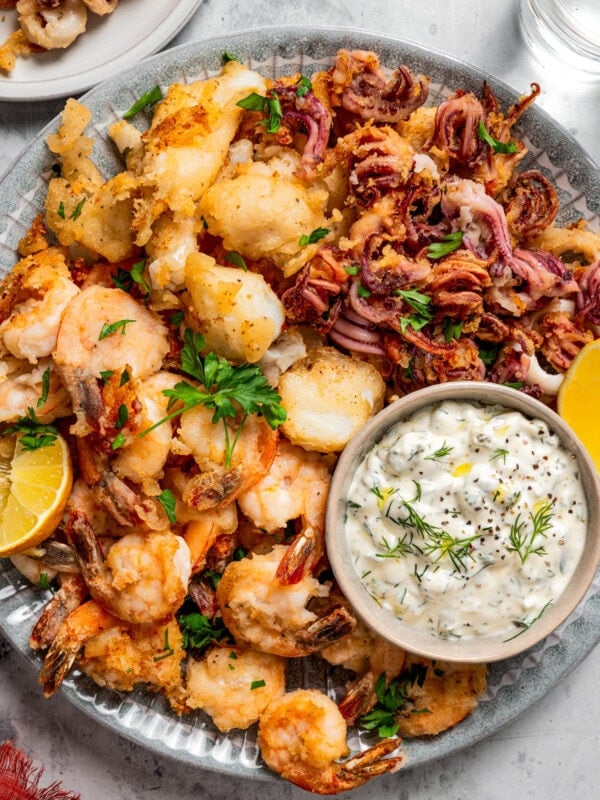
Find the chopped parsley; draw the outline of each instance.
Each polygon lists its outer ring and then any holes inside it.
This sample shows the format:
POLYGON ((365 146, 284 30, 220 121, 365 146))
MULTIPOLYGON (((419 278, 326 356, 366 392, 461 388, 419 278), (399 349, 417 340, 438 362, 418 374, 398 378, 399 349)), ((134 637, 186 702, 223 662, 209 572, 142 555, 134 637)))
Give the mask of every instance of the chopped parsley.
POLYGON ((27 416, 19 418, 16 422, 6 428, 2 435, 7 435, 15 433, 19 434, 19 443, 23 451, 31 451, 51 445, 57 440, 58 432, 54 426, 41 424, 36 416, 34 409, 29 406, 27 416))
POLYGON ((296 94, 297 97, 304 97, 307 93, 313 89, 311 81, 305 75, 301 75, 296 83, 297 87, 296 94))
POLYGON ((83 206, 88 198, 84 197, 78 203, 75 209, 71 214, 69 218, 72 220, 76 220, 80 216, 83 206))
POLYGON ((298 243, 301 248, 307 245, 316 243, 325 237, 330 233, 330 228, 320 227, 315 229, 308 235, 302 235, 300 238, 298 243))
POLYGON ((179 415, 184 411, 202 405, 213 411, 212 423, 223 422, 225 433, 225 467, 230 468, 232 454, 248 414, 261 414, 272 429, 276 429, 287 417, 286 411, 280 403, 281 397, 269 384, 258 365, 248 364, 232 365, 225 359, 212 352, 202 358, 201 353, 205 345, 204 337, 187 328, 184 334, 184 346, 181 353, 181 369, 202 384, 201 389, 182 380, 171 389, 162 390, 169 399, 168 411, 177 401, 183 404, 181 408, 169 414, 138 435, 143 436, 164 422, 179 415), (243 413, 235 436, 231 439, 227 419, 237 419, 239 407, 243 413))
POLYGON ((176 523, 176 516, 175 512, 176 502, 172 491, 168 489, 165 489, 156 497, 163 507, 170 522, 172 523, 176 523))
POLYGON ((168 628, 165 628, 164 635, 164 645, 162 655, 156 656, 155 655, 153 659, 155 663, 162 660, 173 655, 175 650, 169 645, 168 632, 169 634, 168 628))
POLYGON ((51 371, 49 366, 45 370, 42 376, 42 390, 41 395, 37 402, 37 408, 44 406, 48 399, 50 383, 51 371))
POLYGON ((478 125, 477 134, 479 139, 489 145, 494 154, 509 154, 516 153, 518 150, 517 145, 513 142, 502 142, 492 137, 488 130, 486 128, 484 123, 481 119, 478 125))
POLYGON ((231 251, 224 256, 225 260, 232 264, 241 268, 246 272, 249 270, 244 259, 239 253, 235 251, 231 251))
POLYGON ((104 323, 100 332, 98 339, 99 341, 120 331, 121 335, 125 335, 127 325, 136 321, 129 319, 123 319, 112 323, 104 323))
POLYGON ((183 636, 182 647, 186 650, 203 650, 213 641, 218 641, 224 638, 228 633, 219 617, 211 620, 199 612, 194 612, 186 614, 182 614, 176 617, 183 636))
POLYGON ((260 679, 261 680, 256 680, 251 682, 250 689, 252 691, 259 688, 266 686, 266 682, 264 680, 260 679))
POLYGON ((239 60, 236 56, 229 52, 228 51, 224 51, 222 55, 222 63, 224 64, 228 63, 232 61, 236 61, 239 62, 239 60))
POLYGON ((40 574, 38 584, 41 589, 46 590, 50 590, 50 586, 48 574, 44 572, 40 574))
POLYGON ((439 259, 458 249, 461 245, 463 240, 463 232, 459 230, 443 236, 440 241, 431 243, 427 249, 427 254, 430 259, 435 260, 439 259))
POLYGON ((447 317, 442 321, 442 330, 446 343, 449 343, 453 340, 458 340, 461 336, 463 325, 463 321, 454 321, 447 317))
POLYGON ((243 109, 262 112, 265 116, 261 123, 266 129, 267 133, 277 133, 280 127, 283 114, 279 98, 274 91, 271 95, 266 97, 254 92, 239 101, 235 104, 243 109))
POLYGON ((126 444, 126 439, 125 435, 120 431, 113 440, 111 444, 111 449, 114 450, 118 449, 126 444))
POLYGON ((155 104, 164 98, 160 86, 157 85, 139 97, 127 111, 123 115, 123 119, 129 119, 141 111, 155 104))

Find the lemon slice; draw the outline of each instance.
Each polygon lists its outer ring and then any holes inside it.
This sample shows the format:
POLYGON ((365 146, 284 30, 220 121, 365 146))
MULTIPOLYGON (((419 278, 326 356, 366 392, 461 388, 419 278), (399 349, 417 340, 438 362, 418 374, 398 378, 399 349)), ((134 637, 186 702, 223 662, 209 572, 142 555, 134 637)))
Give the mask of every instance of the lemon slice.
POLYGON ((71 461, 67 442, 58 434, 51 444, 32 450, 23 449, 20 437, 7 437, 0 439, 0 557, 10 556, 38 544, 51 535, 59 522, 71 491, 73 476, 71 461))
POLYGON ((572 428, 587 449, 598 470, 600 470, 600 426, 598 422, 598 399, 600 395, 600 339, 596 339, 585 346, 576 357, 566 373, 558 393, 558 412, 572 428))

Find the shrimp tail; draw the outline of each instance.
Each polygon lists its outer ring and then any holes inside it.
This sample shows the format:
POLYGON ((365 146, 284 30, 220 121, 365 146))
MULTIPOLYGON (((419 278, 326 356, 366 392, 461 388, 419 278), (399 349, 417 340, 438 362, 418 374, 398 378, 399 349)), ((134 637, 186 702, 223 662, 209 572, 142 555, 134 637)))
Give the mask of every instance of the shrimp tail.
POLYGON ((296 634, 298 640, 309 646, 311 653, 321 650, 353 632, 357 625, 357 621, 343 605, 333 609, 326 615, 318 619, 308 627, 296 634))
POLYGON ((221 510, 238 496, 243 490, 245 486, 241 467, 238 466, 221 474, 217 472, 207 472, 190 478, 182 494, 183 502, 198 511, 203 511, 211 509, 221 510))
POLYGON ((29 646, 34 650, 47 648, 55 638, 61 625, 70 613, 82 603, 88 594, 88 589, 81 575, 69 575, 68 577, 64 577, 61 586, 48 603, 39 619, 33 628, 29 640, 29 646))
POLYGON ((347 761, 341 765, 335 777, 335 792, 349 790, 361 785, 376 776, 397 771, 406 762, 404 753, 392 758, 384 758, 399 747, 401 740, 397 738, 389 738, 381 741, 377 744, 347 761))
POLYGON ((286 585, 298 583, 302 578, 313 570, 321 558, 323 553, 321 533, 315 528, 309 527, 297 535, 288 548, 277 568, 276 577, 281 584, 286 585))
POLYGON ((77 418, 77 422, 72 430, 78 437, 86 436, 94 430, 98 430, 104 413, 104 407, 101 390, 96 379, 85 375, 82 370, 76 369, 62 364, 57 366, 61 379, 71 397, 73 410, 77 418))
POLYGON ((39 676, 39 681, 43 688, 43 693, 46 698, 52 697, 56 692, 71 669, 77 657, 80 647, 75 650, 71 650, 62 646, 62 641, 55 640, 49 649, 39 676))
POLYGON ((66 535, 77 556, 83 574, 88 585, 97 584, 104 576, 104 557, 92 526, 86 513, 76 509, 71 509, 66 528, 66 535))
POLYGON ((360 717, 368 713, 375 706, 376 698, 374 690, 375 684, 374 674, 370 670, 364 676, 353 682, 347 692, 338 705, 340 712, 348 724, 351 725, 360 717))

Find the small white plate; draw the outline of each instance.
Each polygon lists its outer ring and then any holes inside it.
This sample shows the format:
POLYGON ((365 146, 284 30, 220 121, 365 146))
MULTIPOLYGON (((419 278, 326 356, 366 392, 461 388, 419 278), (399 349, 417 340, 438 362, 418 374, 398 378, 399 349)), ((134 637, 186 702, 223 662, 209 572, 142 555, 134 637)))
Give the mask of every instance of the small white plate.
MULTIPOLYGON (((200 5, 203 0, 170 0, 164 3, 153 0, 122 0, 115 12, 103 18, 89 13, 87 30, 68 48, 18 58, 14 69, 10 74, 0 73, 0 100, 11 101, 43 100, 78 94, 105 79, 136 63, 166 45, 181 29, 200 5)), ((3 11, 0 21, 0 41, 4 41, 17 26, 17 11, 3 11)))

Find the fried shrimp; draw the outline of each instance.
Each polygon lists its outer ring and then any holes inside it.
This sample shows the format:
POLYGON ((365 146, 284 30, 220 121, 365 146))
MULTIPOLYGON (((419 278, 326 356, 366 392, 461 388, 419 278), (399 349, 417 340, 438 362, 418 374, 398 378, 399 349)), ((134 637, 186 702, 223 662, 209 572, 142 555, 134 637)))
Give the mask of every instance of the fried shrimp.
POLYGON ((255 484, 267 473, 275 456, 278 437, 278 432, 272 429, 263 417, 252 415, 245 420, 241 431, 229 422, 227 435, 231 441, 238 437, 228 466, 226 462, 227 439, 224 426, 212 423, 213 412, 202 405, 184 411, 181 417, 178 437, 185 449, 192 454, 201 471, 199 475, 191 478, 183 492, 183 501, 199 512, 210 508, 222 509, 255 484))
POLYGON ((66 307, 59 329, 53 358, 72 399, 74 410, 78 418, 78 433, 84 434, 90 431, 90 422, 97 422, 102 417, 103 405, 99 383, 103 373, 127 370, 131 378, 142 380, 158 371, 169 349, 165 328, 157 316, 120 289, 112 289, 99 286, 90 286, 77 295, 66 307))
POLYGON ((131 691, 137 683, 146 683, 150 689, 161 690, 167 695, 176 710, 182 710, 181 701, 182 693, 180 675, 180 665, 185 653, 182 649, 182 635, 175 620, 171 618, 162 623, 134 626, 116 618, 93 599, 73 610, 60 626, 45 657, 40 679, 46 697, 51 697, 55 693, 77 659, 80 667, 100 685, 124 691, 131 691))
POLYGON ((44 358, 34 365, 7 356, 0 361, 0 422, 12 422, 27 415, 30 408, 34 408, 37 420, 45 424, 59 418, 68 416, 72 413, 70 397, 58 376, 51 359, 44 358))
POLYGON ((0 339, 6 351, 18 358, 36 364, 39 359, 49 356, 55 348, 62 315, 70 301, 79 294, 79 290, 72 280, 63 252, 57 248, 50 248, 22 259, 4 281, 0 298, 0 339))
POLYGON ((72 508, 67 527, 67 534, 78 557, 82 573, 91 595, 117 618, 136 624, 163 619, 175 613, 185 598, 191 571, 189 550, 183 538, 167 531, 145 533, 135 532, 126 534, 111 546, 105 559, 87 514, 72 508))
POLYGON ((340 764, 337 760, 348 754, 346 723, 332 700, 315 690, 305 690, 299 689, 271 702, 260 718, 258 740, 262 757, 271 769, 305 790, 320 794, 333 794, 358 787, 373 777, 395 771, 401 767, 404 759, 402 754, 385 760, 385 756, 398 749, 399 739, 386 739, 364 752, 340 764))
POLYGON ((294 657, 316 652, 351 632, 357 622, 344 607, 335 607, 320 618, 306 607, 312 598, 326 598, 329 593, 329 586, 318 582, 309 572, 294 583, 283 583, 276 574, 288 548, 277 544, 270 553, 232 562, 226 568, 217 588, 217 598, 225 624, 238 643, 246 642, 259 651, 289 657, 294 657))
POLYGON ((269 703, 285 693, 285 658, 252 650, 228 647, 215 647, 208 651, 201 660, 190 659, 187 668, 187 681, 186 702, 189 707, 205 710, 220 731, 226 732, 234 728, 246 729, 256 722, 269 703))

